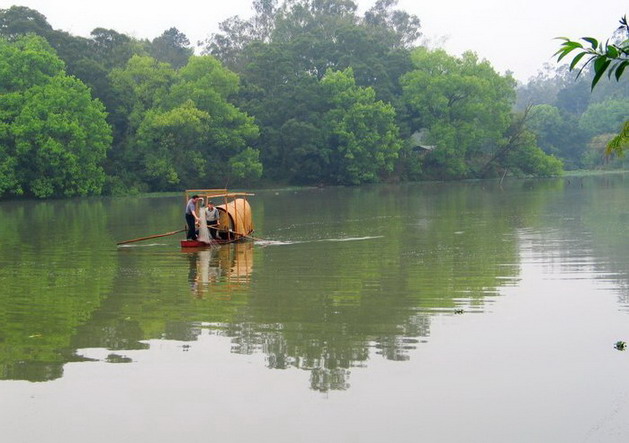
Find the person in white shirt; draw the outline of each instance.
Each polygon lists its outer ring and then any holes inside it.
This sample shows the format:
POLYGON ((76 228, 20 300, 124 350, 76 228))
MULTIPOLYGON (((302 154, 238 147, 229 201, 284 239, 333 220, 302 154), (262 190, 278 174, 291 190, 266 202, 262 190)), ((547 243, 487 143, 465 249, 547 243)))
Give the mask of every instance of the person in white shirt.
POLYGON ((213 239, 218 239, 217 229, 219 225, 219 213, 218 209, 214 206, 212 201, 208 201, 206 213, 206 221, 211 235, 213 239))

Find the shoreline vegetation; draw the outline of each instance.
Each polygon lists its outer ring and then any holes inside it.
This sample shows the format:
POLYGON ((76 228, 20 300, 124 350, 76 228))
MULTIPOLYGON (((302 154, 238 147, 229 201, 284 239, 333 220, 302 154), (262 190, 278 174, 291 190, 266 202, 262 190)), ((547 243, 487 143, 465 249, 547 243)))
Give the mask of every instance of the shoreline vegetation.
POLYGON ((56 198, 98 195, 135 195, 201 187, 259 188, 284 184, 292 186, 353 186, 374 183, 559 176, 574 170, 624 167, 622 158, 604 156, 605 147, 629 114, 629 81, 600 82, 594 94, 589 91, 590 72, 584 71, 577 81, 566 66, 544 71, 524 85, 500 73, 470 50, 457 58, 440 49, 428 49, 420 45, 420 18, 397 8, 397 1, 380 0, 361 16, 352 1, 254 1, 252 18, 233 17, 220 24, 220 32, 211 35, 195 49, 184 34, 172 27, 153 40, 139 39, 105 28, 95 28, 88 39, 55 29, 39 11, 17 5, 0 11, 0 200, 19 198, 56 198))
MULTIPOLYGON (((473 178, 454 180, 424 180, 389 183, 384 182, 364 184, 359 186, 367 186, 393 184, 417 184, 462 183, 469 183, 482 182, 503 184, 518 181, 527 181, 534 180, 538 181, 557 180, 569 180, 574 178, 604 176, 628 174, 629 170, 616 169, 614 170, 576 170, 566 171, 560 176, 539 177, 531 176, 522 176, 518 177, 510 176, 501 182, 501 178, 497 177, 482 179, 473 178)), ((182 191, 155 191, 153 192, 132 192, 116 195, 108 195, 104 194, 85 197, 80 197, 76 196, 72 197, 51 197, 46 200, 66 200, 92 198, 140 198, 145 199, 171 197, 181 197, 182 191)), ((256 185, 247 189, 252 192, 272 192, 279 193, 321 189, 339 187, 339 188, 348 187, 348 185, 329 185, 325 186, 303 185, 294 185, 268 184, 266 185, 256 185)), ((36 202, 45 200, 36 198, 32 196, 6 196, 0 199, 0 204, 4 202, 10 202, 29 201, 36 202)), ((235 192, 241 188, 234 188, 235 192)))

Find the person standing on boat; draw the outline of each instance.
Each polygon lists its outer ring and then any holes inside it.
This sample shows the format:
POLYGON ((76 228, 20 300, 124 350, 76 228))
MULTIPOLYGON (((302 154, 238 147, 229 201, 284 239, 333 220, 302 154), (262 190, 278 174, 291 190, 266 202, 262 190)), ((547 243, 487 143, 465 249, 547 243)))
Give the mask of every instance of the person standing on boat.
POLYGON ((218 209, 214 206, 212 201, 208 201, 208 204, 206 212, 206 221, 212 238, 217 239, 218 237, 217 228, 219 224, 219 213, 218 209))
POLYGON ((185 219, 188 227, 187 234, 187 240, 197 240, 196 228, 196 224, 199 220, 199 219, 196 213, 196 204, 199 198, 199 196, 195 194, 188 201, 185 210, 185 219))

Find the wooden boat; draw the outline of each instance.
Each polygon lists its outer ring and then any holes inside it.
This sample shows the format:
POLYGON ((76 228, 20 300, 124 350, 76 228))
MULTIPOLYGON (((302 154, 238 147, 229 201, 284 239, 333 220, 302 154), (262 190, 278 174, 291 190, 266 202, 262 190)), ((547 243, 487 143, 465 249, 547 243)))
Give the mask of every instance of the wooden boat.
POLYGON ((233 243, 241 240, 229 240, 215 239, 211 239, 210 243, 203 242, 196 240, 181 240, 180 243, 182 248, 203 248, 220 245, 233 243))
MULTIPOLYGON (((218 238, 214 239, 207 243, 196 240, 181 240, 181 248, 202 248, 252 239, 251 236, 254 230, 251 207, 246 198, 255 194, 240 192, 229 192, 225 189, 194 189, 192 190, 186 190, 184 196, 186 203, 193 195, 197 195, 202 198, 205 204, 211 200, 219 212, 219 222, 217 230, 218 238)), ((197 212, 200 207, 199 200, 197 203, 197 212)))

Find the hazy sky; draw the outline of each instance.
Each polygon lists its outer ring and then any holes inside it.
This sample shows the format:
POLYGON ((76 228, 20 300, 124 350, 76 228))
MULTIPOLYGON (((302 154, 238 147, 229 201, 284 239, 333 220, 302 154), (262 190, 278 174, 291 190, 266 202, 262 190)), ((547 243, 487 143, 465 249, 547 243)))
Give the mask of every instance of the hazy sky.
MULTIPOLYGON (((553 37, 562 36, 574 38, 585 36, 607 38, 616 27, 621 16, 629 13, 628 0, 467 0, 399 0, 398 8, 417 15, 421 19, 424 36, 432 46, 441 46, 456 56, 469 48, 491 62, 495 69, 502 73, 510 69, 518 80, 525 81, 546 63, 553 60, 552 55, 560 45, 553 37)), ((140 38, 154 38, 170 27, 176 27, 195 43, 218 30, 218 23, 236 14, 246 19, 252 15, 251 0, 111 0, 104 1, 82 0, 0 0, 0 10, 14 5, 27 6, 44 14, 53 28, 64 30, 76 35, 87 36, 94 27, 110 28, 140 38)), ((376 0, 355 0, 361 13, 373 5, 376 0)))

